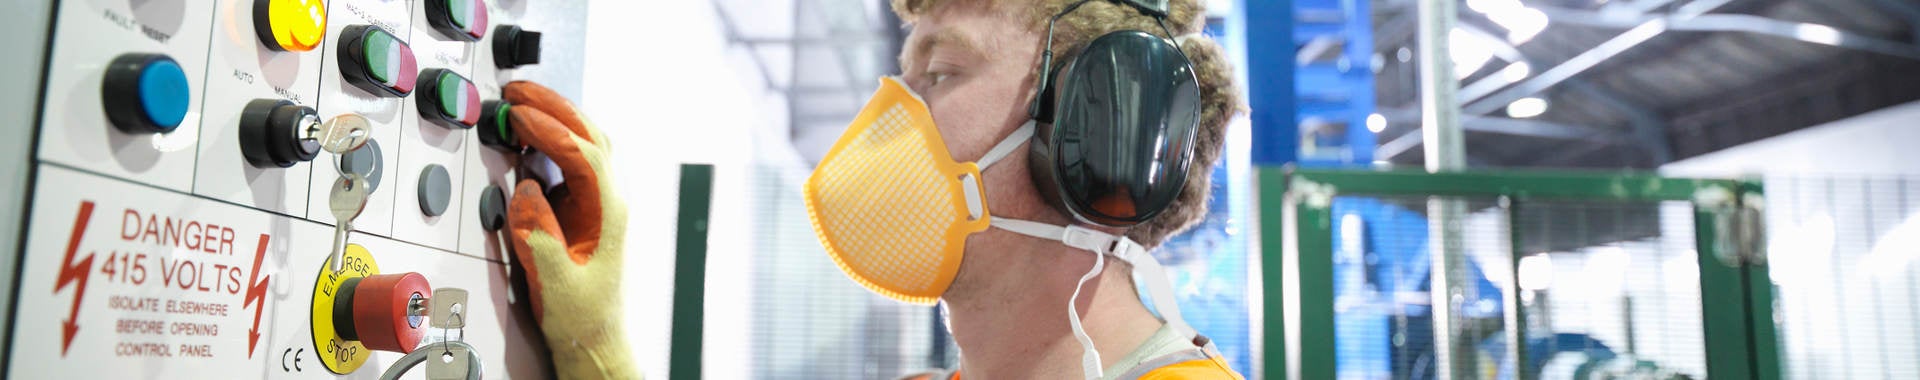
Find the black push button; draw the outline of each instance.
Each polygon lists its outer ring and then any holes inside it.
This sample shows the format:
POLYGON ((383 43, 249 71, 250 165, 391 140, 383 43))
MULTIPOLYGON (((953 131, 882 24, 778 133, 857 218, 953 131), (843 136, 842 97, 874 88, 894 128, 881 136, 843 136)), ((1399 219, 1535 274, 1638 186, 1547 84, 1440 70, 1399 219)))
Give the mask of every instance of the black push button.
POLYGON ((476 131, 480 142, 485 146, 510 153, 518 153, 524 148, 513 133, 510 124, 510 111, 511 107, 507 102, 499 100, 489 100, 482 103, 480 118, 476 131))
POLYGON ((541 32, 525 30, 515 25, 503 25, 495 28, 493 39, 493 59, 496 67, 503 69, 512 69, 520 66, 539 63, 541 48, 541 32))

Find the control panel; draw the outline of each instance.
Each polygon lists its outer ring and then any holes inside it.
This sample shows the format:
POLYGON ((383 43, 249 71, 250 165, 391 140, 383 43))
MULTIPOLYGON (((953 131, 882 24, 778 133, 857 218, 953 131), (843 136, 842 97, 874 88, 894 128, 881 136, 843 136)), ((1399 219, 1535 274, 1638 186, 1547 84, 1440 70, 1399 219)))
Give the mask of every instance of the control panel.
POLYGON ((42 95, 26 229, 6 378, 374 378, 385 372, 440 378, 549 378, 542 341, 512 269, 503 230, 520 148, 507 123, 500 87, 511 80, 534 79, 553 88, 579 88, 578 63, 552 71, 556 56, 579 57, 585 0, 74 0, 57 2, 42 95))

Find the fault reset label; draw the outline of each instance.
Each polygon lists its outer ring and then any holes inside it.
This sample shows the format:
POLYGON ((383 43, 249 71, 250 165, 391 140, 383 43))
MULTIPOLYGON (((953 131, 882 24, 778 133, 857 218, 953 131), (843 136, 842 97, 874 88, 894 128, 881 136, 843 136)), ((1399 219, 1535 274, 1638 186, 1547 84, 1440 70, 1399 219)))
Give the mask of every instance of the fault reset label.
POLYGON ((266 368, 262 320, 270 315, 267 292, 274 275, 262 270, 273 246, 289 221, 278 216, 44 165, 37 183, 18 292, 20 298, 15 318, 12 375, 32 377, 54 374, 148 374, 200 376, 216 373, 239 374, 266 368))

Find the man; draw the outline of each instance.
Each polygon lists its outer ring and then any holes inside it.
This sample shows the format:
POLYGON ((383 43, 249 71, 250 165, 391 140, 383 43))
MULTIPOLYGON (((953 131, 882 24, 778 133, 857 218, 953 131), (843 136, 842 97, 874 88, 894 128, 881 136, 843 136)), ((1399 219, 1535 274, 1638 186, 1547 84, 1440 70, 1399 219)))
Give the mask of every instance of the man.
MULTIPOLYGON (((834 167, 837 153, 830 152, 808 184, 808 207, 822 240, 843 270, 870 289, 903 301, 925 303, 935 297, 945 305, 948 329, 962 352, 957 373, 940 372, 919 378, 1060 379, 1099 375, 1106 378, 1238 378, 1203 337, 1180 331, 1176 310, 1164 321, 1144 306, 1129 275, 1146 251, 1130 259, 1118 253, 1071 247, 1066 240, 1012 224, 1046 225, 1052 232, 1067 225, 1111 235, 1107 245, 1135 244, 1151 250, 1205 215, 1211 167, 1218 160, 1227 121, 1239 109, 1229 67, 1216 44, 1199 35, 1205 12, 1196 0, 1171 0, 1164 23, 1191 64, 1199 92, 1199 117, 1184 187, 1164 212, 1129 227, 1108 227, 1079 221, 1047 202, 1033 179, 1026 149, 1022 135, 1032 129, 1029 105, 1034 100, 1049 19, 1081 0, 893 0, 893 10, 912 27, 900 57, 902 75, 898 80, 911 96, 886 96, 889 81, 833 150, 890 149, 853 135, 899 123, 896 109, 914 109, 922 100, 938 133, 930 150, 941 151, 954 162, 979 162, 977 182, 962 172, 959 184, 983 188, 985 207, 968 200, 969 218, 990 218, 994 228, 968 226, 960 249, 948 255, 958 268, 949 281, 934 280, 931 287, 889 284, 902 268, 863 269, 871 262, 890 263, 917 258, 892 256, 869 260, 853 245, 897 236, 873 236, 867 222, 840 222, 841 214, 891 213, 919 207, 875 204, 891 194, 863 193, 848 199, 844 193, 861 191, 856 186, 897 188, 882 184, 836 185, 833 178, 851 170, 834 167), (901 98, 905 108, 882 104, 882 98, 901 98), (869 118, 876 126, 861 129, 869 118)), ((1052 33, 1053 71, 1097 38, 1113 31, 1137 30, 1168 38, 1159 23, 1137 7, 1116 0, 1091 0, 1059 18, 1052 33)), ((905 246, 890 240, 871 255, 897 255, 905 246)), ((892 181, 900 172, 863 178, 870 181, 892 181)), ((858 157, 864 163, 894 160, 898 152, 875 159, 858 157)), ((1154 263, 1142 276, 1164 276, 1154 263)), ((1156 299, 1155 304, 1172 304, 1172 299, 1156 299)))

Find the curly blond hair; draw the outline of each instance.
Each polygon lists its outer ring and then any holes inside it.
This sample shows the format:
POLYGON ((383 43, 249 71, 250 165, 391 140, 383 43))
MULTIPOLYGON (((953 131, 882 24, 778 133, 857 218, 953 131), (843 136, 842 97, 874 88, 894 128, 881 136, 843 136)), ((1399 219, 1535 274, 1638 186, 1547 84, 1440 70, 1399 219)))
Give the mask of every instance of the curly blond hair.
MULTIPOLYGON (((1157 247, 1169 237, 1185 230, 1203 219, 1208 210, 1212 168, 1219 160, 1224 143, 1227 124, 1241 109, 1230 66, 1220 45, 1199 33, 1204 26, 1205 7, 1197 0, 1171 0, 1166 25, 1175 35, 1193 35, 1180 40, 1180 48, 1192 62, 1201 96, 1201 115, 1194 148, 1193 164, 1188 171, 1187 180, 1178 198, 1158 216, 1129 230, 1127 236, 1146 247, 1157 247)), ((1154 18, 1142 14, 1130 7, 1110 0, 1093 0, 1056 22, 1052 40, 1056 57, 1070 57, 1078 53, 1095 37, 1122 30, 1141 30, 1156 35, 1162 34, 1160 26, 1154 18)), ((987 1, 991 7, 1025 19, 1025 23, 1032 31, 1043 31, 1049 18, 1079 0, 1002 1, 998 0, 892 0, 892 8, 902 21, 911 23, 944 3, 954 1, 987 1)), ((1056 59, 1052 70, 1064 65, 1067 59, 1056 59)))

